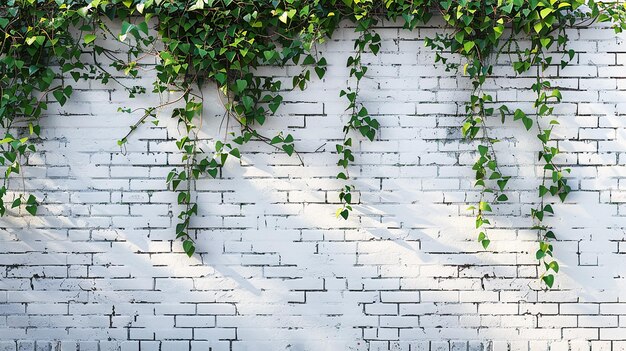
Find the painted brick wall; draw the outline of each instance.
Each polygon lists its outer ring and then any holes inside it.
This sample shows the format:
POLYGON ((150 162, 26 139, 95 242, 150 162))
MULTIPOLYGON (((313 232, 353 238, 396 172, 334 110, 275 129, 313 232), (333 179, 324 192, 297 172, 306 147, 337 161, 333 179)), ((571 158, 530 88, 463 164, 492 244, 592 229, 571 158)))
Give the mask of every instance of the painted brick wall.
MULTIPOLYGON (((565 101, 554 110, 562 122, 554 135, 563 151, 559 161, 572 167, 571 184, 575 191, 565 204, 554 205, 558 216, 549 220, 560 239, 554 246, 562 269, 554 289, 543 291, 537 279, 536 242, 527 214, 535 201, 541 166, 536 163, 539 142, 519 124, 492 121, 491 137, 503 138, 496 148, 506 174, 512 176, 508 203, 495 208, 491 248, 485 252, 477 242, 471 214, 465 209, 478 195, 471 185, 475 146, 461 139, 462 105, 469 95, 467 79, 433 64, 433 53, 424 48, 423 38, 438 29, 424 27, 411 33, 389 23, 376 30, 384 38, 379 56, 365 55, 371 70, 362 85, 362 100, 382 124, 376 142, 358 142, 357 165, 351 168, 361 203, 348 221, 336 219, 338 180, 334 145, 342 136, 345 102, 338 94, 348 81, 345 63, 355 36, 350 28, 341 30, 321 49, 330 64, 325 80, 313 82, 306 91, 288 92, 279 116, 270 119, 262 129, 267 136, 284 129, 293 134, 305 165, 259 142, 245 145, 241 162, 230 162, 218 180, 203 179, 196 184, 200 213, 193 221, 199 252, 189 259, 172 237, 178 211, 173 193, 165 190, 165 175, 181 161, 173 140, 179 135, 163 110, 161 126, 145 125, 131 139, 124 153, 115 144, 137 117, 118 113, 116 108, 150 106, 159 103, 159 97, 150 94, 131 100, 115 84, 75 83, 75 98, 63 108, 52 103, 42 125, 41 151, 31 157, 23 179, 15 178, 11 186, 35 192, 44 203, 36 217, 21 214, 0 218, 0 350, 121 350, 125 351, 176 350, 430 350, 447 351, 476 350, 626 350, 626 207, 626 117, 626 42, 609 29, 598 27, 569 30, 568 34, 578 54, 573 67, 548 69, 554 85, 562 88, 565 101)), ((485 85, 499 101, 530 110, 532 76, 514 78, 506 55, 501 57, 494 76, 485 85)), ((215 87, 206 87, 203 138, 223 137, 233 126, 224 121, 215 87)), ((288 81, 299 68, 266 69, 288 81)), ((128 84, 150 86, 153 72, 147 70, 142 79, 128 84)))

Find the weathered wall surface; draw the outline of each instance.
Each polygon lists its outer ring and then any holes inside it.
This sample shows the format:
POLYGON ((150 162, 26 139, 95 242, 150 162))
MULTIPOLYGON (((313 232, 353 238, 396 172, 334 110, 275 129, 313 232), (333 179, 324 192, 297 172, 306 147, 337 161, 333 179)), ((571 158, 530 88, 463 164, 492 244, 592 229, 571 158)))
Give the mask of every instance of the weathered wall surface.
MULTIPOLYGON (((348 221, 336 219, 338 180, 334 145, 342 136, 345 102, 338 94, 348 81, 345 61, 353 45, 352 29, 341 30, 321 49, 331 65, 325 79, 312 83, 307 91, 288 92, 280 114, 261 129, 267 136, 283 129, 293 134, 305 165, 257 141, 244 146, 241 164, 232 161, 217 180, 203 179, 196 184, 200 213, 193 223, 199 253, 188 259, 177 242, 172 241, 178 211, 175 195, 165 189, 165 175, 181 160, 174 143, 177 132, 166 111, 161 112, 161 126, 144 125, 131 140, 123 154, 116 144, 137 117, 116 112, 118 107, 140 107, 158 103, 159 97, 149 94, 131 100, 115 84, 77 83, 75 96, 64 108, 51 103, 49 114, 42 120, 43 140, 21 179, 15 177, 11 186, 34 191, 44 202, 37 217, 21 214, 0 218, 0 350, 236 350, 554 350, 626 350, 625 258, 626 146, 626 44, 609 29, 597 27, 569 30, 571 45, 581 52, 572 67, 549 69, 553 84, 562 88, 565 101, 556 108, 561 124, 554 133, 563 152, 558 160, 572 167, 571 182, 574 192, 565 204, 554 205, 558 216, 549 220, 560 239, 554 246, 562 270, 552 291, 539 288, 535 237, 528 214, 533 204, 542 171, 536 161, 539 142, 518 123, 492 121, 491 136, 504 139, 497 146, 500 162, 511 179, 508 204, 496 207, 489 251, 481 250, 467 205, 478 197, 471 184, 475 145, 462 141, 460 127, 469 85, 466 79, 433 64, 433 54, 424 48, 423 39, 436 29, 423 27, 411 33, 390 24, 376 30, 384 38, 379 56, 366 56, 371 65, 362 87, 362 100, 383 125, 375 142, 359 141, 356 165, 350 169, 362 201, 348 221)), ((531 110, 533 76, 514 78, 504 55, 494 77, 485 84, 498 101, 531 110)), ((215 87, 207 87, 203 130, 206 138, 223 137, 227 131, 215 87)), ((291 67, 270 72, 288 77, 300 69, 291 67)), ((152 72, 146 70, 143 80, 129 83, 150 86, 152 72)))

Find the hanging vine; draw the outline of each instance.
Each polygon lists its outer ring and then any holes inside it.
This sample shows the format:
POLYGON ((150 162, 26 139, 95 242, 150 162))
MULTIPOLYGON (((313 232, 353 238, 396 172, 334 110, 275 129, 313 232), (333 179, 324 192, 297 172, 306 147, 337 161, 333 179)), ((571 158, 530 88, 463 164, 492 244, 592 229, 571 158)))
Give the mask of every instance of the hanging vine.
POLYGON ((123 86, 131 97, 148 92, 144 86, 124 86, 109 70, 136 77, 145 57, 157 57, 156 78, 151 92, 169 96, 162 104, 133 110, 121 108, 120 112, 138 116, 137 121, 117 143, 123 148, 132 138, 133 132, 148 120, 157 125, 160 121, 159 111, 167 105, 175 106, 171 117, 178 123, 180 135, 176 143, 181 155, 181 164, 167 174, 167 185, 176 193, 180 211, 175 231, 189 257, 195 253, 195 235, 191 221, 199 211, 193 183, 202 177, 218 177, 227 160, 241 157, 240 147, 253 140, 266 143, 290 155, 297 153, 291 134, 263 135, 259 128, 280 109, 283 99, 282 93, 289 89, 305 89, 313 73, 320 79, 326 74, 327 60, 316 51, 316 45, 330 38, 343 19, 352 21, 359 36, 355 41, 355 54, 347 59, 351 83, 339 93, 346 98, 348 120, 343 129, 344 138, 335 146, 339 157, 337 178, 344 181, 339 197, 338 217, 348 219, 354 205, 353 186, 349 174, 350 165, 355 159, 353 147, 358 134, 373 142, 380 124, 359 100, 360 83, 368 69, 361 57, 366 52, 377 54, 381 47, 381 39, 374 29, 379 19, 402 20, 406 29, 411 30, 437 16, 443 18, 447 27, 426 42, 446 69, 461 70, 472 81, 472 92, 465 108, 465 119, 460 127, 464 137, 477 143, 477 159, 472 167, 480 198, 470 209, 475 211, 479 241, 486 250, 490 243, 488 232, 493 205, 507 201, 506 186, 510 179, 499 166, 494 145, 498 140, 490 137, 487 121, 499 114, 503 123, 509 117, 520 121, 528 131, 535 128, 542 147, 537 158, 544 163, 542 183, 538 188, 538 204, 528 216, 534 221, 528 226, 537 230, 539 247, 535 256, 546 271, 539 275, 547 287, 552 287, 560 266, 553 257, 555 233, 544 222, 545 216, 554 215, 551 196, 564 200, 571 190, 564 175, 571 170, 561 168, 555 160, 560 151, 551 138, 552 130, 558 123, 551 115, 562 94, 542 76, 547 68, 557 65, 563 69, 576 55, 567 45, 566 28, 598 21, 611 22, 617 33, 626 28, 626 11, 621 3, 586 0, 438 0, 273 0, 6 0, 0 6, 0 123, 6 134, 0 141, 0 164, 4 170, 3 184, 0 188, 0 216, 10 208, 22 208, 35 216, 39 202, 34 195, 10 192, 9 179, 20 173, 30 154, 35 152, 41 129, 38 122, 52 102, 64 105, 73 93, 72 81, 86 80, 115 81, 123 86), (536 94, 533 111, 512 110, 506 105, 497 106, 492 96, 482 89, 494 70, 492 63, 501 53, 514 57, 513 68, 518 75, 536 69, 536 82, 530 87, 536 94), (209 81, 216 83, 223 99, 227 119, 239 126, 239 133, 227 134, 209 146, 198 136, 203 110, 202 86, 209 81), (282 67, 294 64, 302 68, 301 72, 293 77, 292 87, 283 87, 280 79, 258 76, 256 68, 268 65, 282 67), (113 37, 126 46, 130 60, 116 58, 116 53, 98 44, 113 37), (463 56, 465 65, 458 65, 447 62, 451 54, 463 56), (121 30, 113 31, 107 26, 112 20, 121 23, 121 30), (530 48, 520 50, 517 42, 529 39, 530 48), (563 53, 561 63, 552 62, 553 52, 563 53), (98 60, 102 55, 112 63, 106 68, 98 60), (84 60, 84 52, 91 53, 92 60, 84 60))

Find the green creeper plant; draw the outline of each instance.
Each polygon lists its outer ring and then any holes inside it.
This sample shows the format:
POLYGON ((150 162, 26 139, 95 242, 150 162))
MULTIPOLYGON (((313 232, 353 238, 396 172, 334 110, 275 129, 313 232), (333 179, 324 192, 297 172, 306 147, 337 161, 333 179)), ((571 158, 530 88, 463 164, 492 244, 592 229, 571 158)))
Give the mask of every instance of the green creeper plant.
POLYGON ((495 118, 519 120, 528 131, 535 129, 542 148, 537 157, 543 164, 544 179, 538 189, 539 205, 528 214, 533 221, 528 227, 537 230, 539 248, 535 255, 545 272, 539 275, 546 287, 552 287, 559 269, 552 242, 557 237, 543 220, 553 214, 552 195, 564 201, 570 191, 566 177, 570 170, 559 166, 555 160, 560 151, 550 137, 553 129, 558 123, 551 115, 562 94, 542 75, 549 66, 567 66, 577 53, 567 47, 566 28, 598 21, 611 22, 617 33, 626 28, 626 10, 621 3, 586 0, 278 0, 264 1, 246 0, 5 0, 0 7, 0 125, 5 131, 0 143, 0 162, 4 175, 0 195, 0 216, 10 208, 23 208, 34 216, 39 202, 33 194, 10 193, 8 183, 12 176, 20 173, 30 154, 35 152, 41 129, 38 122, 51 103, 65 104, 72 94, 72 81, 97 79, 105 83, 116 81, 133 97, 139 94, 173 92, 171 100, 160 105, 131 109, 120 108, 120 112, 138 116, 137 121, 117 143, 123 148, 132 138, 132 133, 148 120, 155 124, 160 122, 159 110, 168 105, 175 107, 170 117, 178 123, 180 135, 175 143, 181 156, 180 165, 169 172, 165 183, 176 193, 180 211, 175 231, 187 255, 194 255, 196 235, 192 221, 198 210, 193 183, 201 177, 218 177, 227 160, 241 157, 241 148, 251 141, 263 142, 290 155, 298 156, 293 135, 282 133, 272 136, 264 136, 260 127, 281 107, 284 92, 290 89, 305 89, 313 76, 323 79, 328 63, 316 47, 332 36, 342 20, 352 21, 358 36, 354 43, 355 53, 346 59, 352 83, 339 93, 347 102, 344 137, 336 146, 339 170, 336 178, 342 180, 337 216, 347 220, 355 203, 349 169, 355 160, 354 141, 359 135, 373 141, 380 124, 359 100, 359 83, 368 71, 361 57, 366 51, 376 55, 381 47, 381 39, 374 29, 380 19, 402 22, 409 31, 437 16, 443 18, 447 28, 427 39, 425 44, 436 52, 435 59, 448 70, 459 70, 471 80, 472 92, 465 106, 465 118, 460 128, 464 137, 477 145, 476 160, 472 167, 480 200, 469 208, 474 211, 479 243, 487 250, 491 242, 488 234, 495 205, 507 201, 506 186, 513 179, 499 167, 494 145, 498 140, 490 137, 487 121, 495 118), (510 55, 516 74, 536 70, 534 111, 513 110, 505 105, 497 106, 494 98, 482 89, 494 70, 493 62, 501 55, 510 55), (202 85, 210 81, 217 85, 222 95, 227 118, 239 125, 239 131, 209 143, 198 136, 203 113, 202 85), (145 57, 157 58, 156 79, 150 92, 142 86, 125 86, 110 70, 136 78, 145 57), (281 80, 259 75, 257 68, 268 65, 275 66, 299 65, 301 71, 293 76, 291 87, 284 87, 281 80), (128 59, 119 59, 115 53, 99 44, 113 37, 127 47, 128 59), (460 66, 449 61, 450 55, 460 55, 464 60, 460 66), (553 52, 563 53, 562 61, 553 63, 553 52), (520 40, 530 40, 530 47, 520 50, 520 40), (121 24, 120 30, 112 30, 108 25, 113 21, 121 24), (112 62, 105 67, 100 62, 101 56, 112 62), (91 60, 84 60, 85 52, 90 54, 91 60))

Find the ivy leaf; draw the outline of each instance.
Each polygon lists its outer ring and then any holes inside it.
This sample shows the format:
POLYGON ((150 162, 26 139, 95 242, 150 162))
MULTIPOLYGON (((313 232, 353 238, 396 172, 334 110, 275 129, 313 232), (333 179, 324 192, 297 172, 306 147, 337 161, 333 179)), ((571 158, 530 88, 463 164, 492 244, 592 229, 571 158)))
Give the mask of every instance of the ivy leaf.
POLYGON ((252 108, 254 103, 253 98, 247 95, 242 97, 242 101, 244 106, 247 111, 250 111, 252 108))
POLYGON ((81 17, 86 17, 89 10, 89 6, 85 6, 78 9, 77 12, 81 17))
POLYGON ((547 288, 552 288, 552 287, 554 283, 554 275, 550 274, 545 276, 542 279, 546 284, 549 287, 547 288))
POLYGON ((552 206, 550 204, 546 204, 548 205, 545 205, 543 211, 546 212, 553 214, 554 214, 554 212, 552 206))
POLYGON ((91 43, 96 40, 96 36, 97 35, 89 33, 91 34, 86 34, 84 37, 84 43, 87 44, 91 43))
POLYGON ((492 209, 489 204, 490 203, 484 202, 486 201, 481 201, 479 204, 479 208, 481 211, 490 212, 492 211, 492 209))
POLYGON ((315 67, 315 71, 319 79, 322 79, 324 76, 326 72, 326 68, 320 67, 315 67))
POLYGON ((479 145, 478 148, 478 150, 481 156, 485 156, 488 151, 488 147, 483 145, 479 145))
POLYGON ((55 90, 54 89, 53 94, 55 98, 59 103, 62 106, 66 103, 67 99, 65 96, 64 92, 61 90, 55 90))
POLYGON ((139 23, 136 27, 145 34, 148 35, 149 31, 149 29, 147 24, 144 20, 143 22, 139 23))
POLYGON ((490 244, 490 240, 489 239, 485 239, 481 241, 481 243, 484 249, 487 249, 490 244))
POLYGON ((270 61, 272 60, 276 52, 272 50, 266 50, 268 51, 264 51, 263 53, 265 60, 269 62, 270 61))
POLYGON ((240 152, 238 148, 235 148, 230 151, 230 153, 231 155, 237 158, 241 158, 240 152))
POLYGON ((193 256, 193 255, 195 251, 195 247, 194 243, 190 240, 185 240, 183 243, 183 248, 185 252, 189 257, 193 256))
POLYGON ((371 51, 374 55, 377 55, 380 49, 380 45, 378 44, 370 44, 369 47, 371 51))
POLYGON ((190 8, 189 6, 189 11, 201 10, 204 9, 204 0, 196 0, 196 2, 190 8))
POLYGON ((35 205, 36 203, 36 199, 34 195, 29 195, 29 197, 26 202, 26 204, 31 205, 35 205))
POLYGON ((25 207, 25 208, 30 214, 34 216, 36 214, 38 207, 37 205, 29 205, 25 207))
POLYGON ((226 74, 222 73, 223 72, 219 72, 214 75, 215 79, 220 85, 224 85, 224 82, 225 84, 227 78, 226 74))
POLYGON ((345 220, 347 220, 349 216, 349 211, 347 209, 343 209, 340 213, 341 217, 345 220))
POLYGON ((548 269, 552 269, 555 273, 558 273, 560 268, 557 262, 555 261, 549 262, 548 269))
POLYGON ((545 252, 541 250, 537 250, 536 255, 536 259, 539 260, 546 256, 546 253, 545 252))
POLYGON ((529 130, 531 129, 533 124, 533 120, 531 118, 525 117, 522 120, 524 125, 527 130, 529 130))
POLYGON ((552 8, 545 8, 540 11, 540 16, 545 19, 546 17, 554 11, 552 8))
POLYGON ((270 142, 271 145, 277 144, 282 142, 283 140, 281 136, 280 135, 276 135, 278 136, 273 137, 270 142))
POLYGON ((285 10, 279 17, 279 20, 285 24, 287 23, 288 18, 288 14, 285 10))
POLYGON ((278 95, 273 98, 272 102, 268 104, 268 106, 272 112, 272 113, 276 113, 276 112, 278 108, 282 102, 283 99, 281 95, 278 95))
POLYGON ((211 168, 207 170, 207 172, 212 178, 216 178, 217 176, 218 171, 217 168, 211 168))
POLYGON ((247 80, 239 79, 236 82, 236 92, 242 92, 247 88, 248 84, 247 80))
POLYGON ((291 156, 293 154, 294 150, 294 146, 291 144, 284 144, 282 147, 282 148, 287 154, 287 155, 291 156))
POLYGON ((478 236, 478 241, 481 241, 486 239, 486 234, 484 232, 480 232, 478 236))

